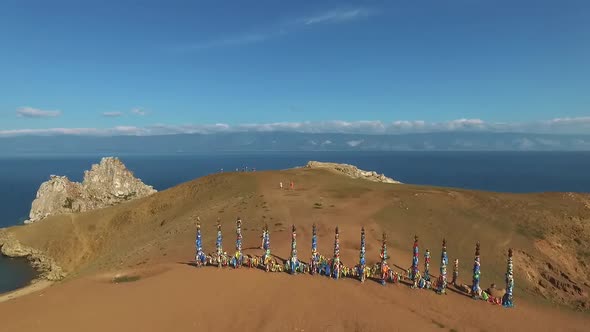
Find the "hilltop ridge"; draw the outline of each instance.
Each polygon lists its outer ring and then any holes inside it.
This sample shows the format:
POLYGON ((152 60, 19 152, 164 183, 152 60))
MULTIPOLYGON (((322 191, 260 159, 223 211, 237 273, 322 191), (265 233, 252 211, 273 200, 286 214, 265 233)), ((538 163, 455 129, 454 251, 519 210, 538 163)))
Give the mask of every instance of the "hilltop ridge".
MULTIPOLYGON (((206 272, 178 267, 193 261, 196 220, 200 216, 203 233, 203 247, 211 253, 215 246, 216 220, 222 221, 226 251, 233 251, 234 222, 238 216, 242 219, 245 252, 256 254, 259 250, 261 229, 268 224, 272 235, 272 251, 278 257, 285 257, 290 249, 290 224, 296 224, 298 233, 298 254, 303 260, 310 255, 309 243, 312 223, 318 224, 318 250, 328 256, 333 251, 334 227, 339 226, 342 262, 352 266, 358 259, 358 240, 361 225, 367 230, 367 263, 378 260, 381 233, 388 233, 390 264, 402 273, 411 264, 413 236, 419 234, 421 253, 427 248, 432 252, 431 273, 437 275, 441 242, 446 237, 450 261, 460 259, 459 278, 461 283, 470 284, 475 242, 481 242, 482 260, 482 289, 492 284, 503 286, 507 248, 514 248, 515 295, 518 308, 548 301, 585 312, 589 309, 590 269, 583 259, 590 250, 590 195, 567 193, 511 194, 364 181, 330 169, 302 167, 283 171, 228 172, 209 175, 149 196, 99 210, 52 216, 42 222, 4 229, 5 234, 15 239, 21 246, 37 250, 53 260, 68 275, 59 285, 60 291, 90 292, 94 281, 105 283, 118 276, 131 276, 147 280, 131 287, 155 287, 164 280, 175 283, 201 275, 201 282, 217 285, 214 271, 206 272), (278 183, 291 180, 297 183, 294 190, 279 188, 278 183)), ((450 294, 448 300, 423 294, 408 303, 425 297, 444 306, 446 302, 465 305, 477 311, 483 304, 450 294)), ((260 285, 272 285, 280 276, 259 275, 257 271, 238 272, 246 279, 269 278, 260 285)), ((503 328, 519 323, 515 320, 487 322, 488 327, 503 328)), ((405 293, 397 287, 386 286, 385 290, 403 298, 405 293)), ((356 287, 343 279, 338 285, 347 293, 356 287)), ((479 326, 462 318, 451 317, 472 327, 479 326)), ((202 301, 214 301, 214 295, 207 293, 202 301)))

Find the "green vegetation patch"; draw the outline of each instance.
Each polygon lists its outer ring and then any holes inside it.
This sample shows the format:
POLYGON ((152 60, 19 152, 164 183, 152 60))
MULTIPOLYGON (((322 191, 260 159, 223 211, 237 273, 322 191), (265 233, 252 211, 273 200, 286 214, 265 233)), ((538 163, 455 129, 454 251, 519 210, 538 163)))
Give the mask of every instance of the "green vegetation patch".
POLYGON ((527 224, 517 224, 516 229, 517 233, 523 236, 534 239, 545 239, 545 233, 543 229, 542 229, 538 226, 530 226, 527 224))
POLYGON ((120 276, 113 278, 113 283, 117 283, 134 282, 139 280, 142 278, 139 276, 129 276, 125 275, 127 276, 120 276))

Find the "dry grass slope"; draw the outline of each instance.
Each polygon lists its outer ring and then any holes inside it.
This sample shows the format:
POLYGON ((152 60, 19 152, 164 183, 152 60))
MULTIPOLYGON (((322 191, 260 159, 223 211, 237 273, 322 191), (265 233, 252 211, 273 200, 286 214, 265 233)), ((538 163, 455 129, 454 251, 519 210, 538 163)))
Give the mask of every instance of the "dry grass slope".
POLYGON ((411 264, 411 249, 414 233, 420 237, 421 256, 427 247, 432 253, 431 271, 437 274, 442 237, 447 238, 449 259, 460 258, 460 281, 470 283, 475 241, 481 241, 482 287, 494 283, 503 286, 506 252, 509 247, 515 248, 515 273, 518 297, 555 303, 585 311, 590 310, 590 265, 590 199, 589 195, 566 193, 525 194, 505 194, 423 186, 382 184, 344 177, 325 170, 303 168, 284 171, 216 174, 191 181, 142 199, 86 213, 56 216, 39 223, 8 229, 25 245, 42 250, 52 257, 74 278, 130 268, 190 260, 194 250, 195 216, 201 216, 205 249, 213 250, 215 221, 220 218, 224 224, 226 250, 233 249, 234 220, 238 215, 243 219, 246 247, 258 247, 261 227, 266 223, 271 227, 273 251, 280 257, 287 257, 289 244, 288 229, 293 222, 298 226, 299 257, 308 257, 312 223, 317 222, 320 230, 319 250, 327 255, 332 251, 333 228, 338 224, 341 230, 342 256, 346 264, 353 265, 357 258, 359 230, 362 224, 368 229, 368 260, 377 260, 381 232, 387 232, 392 249, 390 262, 404 269, 411 264), (286 182, 295 181, 295 190, 278 190, 279 181, 286 182))

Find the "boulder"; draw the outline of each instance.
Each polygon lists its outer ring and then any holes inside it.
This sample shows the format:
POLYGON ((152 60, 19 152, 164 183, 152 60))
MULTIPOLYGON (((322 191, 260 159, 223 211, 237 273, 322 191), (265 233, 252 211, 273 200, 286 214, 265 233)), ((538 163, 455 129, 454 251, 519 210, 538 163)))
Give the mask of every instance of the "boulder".
POLYGON ((495 284, 491 284, 489 288, 486 291, 488 294, 494 297, 498 298, 502 298, 504 295, 506 291, 505 289, 497 288, 495 284))

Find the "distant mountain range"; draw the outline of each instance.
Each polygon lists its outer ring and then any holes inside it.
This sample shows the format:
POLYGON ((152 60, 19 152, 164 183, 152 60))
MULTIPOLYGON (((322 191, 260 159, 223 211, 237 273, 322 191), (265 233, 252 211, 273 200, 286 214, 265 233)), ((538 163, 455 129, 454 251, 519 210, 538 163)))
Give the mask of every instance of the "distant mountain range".
POLYGON ((21 136, 0 138, 0 155, 23 154, 79 154, 106 153, 110 154, 129 153, 148 154, 247 151, 519 151, 524 150, 547 151, 590 151, 590 134, 584 135, 472 132, 452 132, 378 135, 358 134, 275 132, 236 132, 232 133, 200 134, 185 134, 154 136, 80 136, 68 135, 46 136, 21 136))

